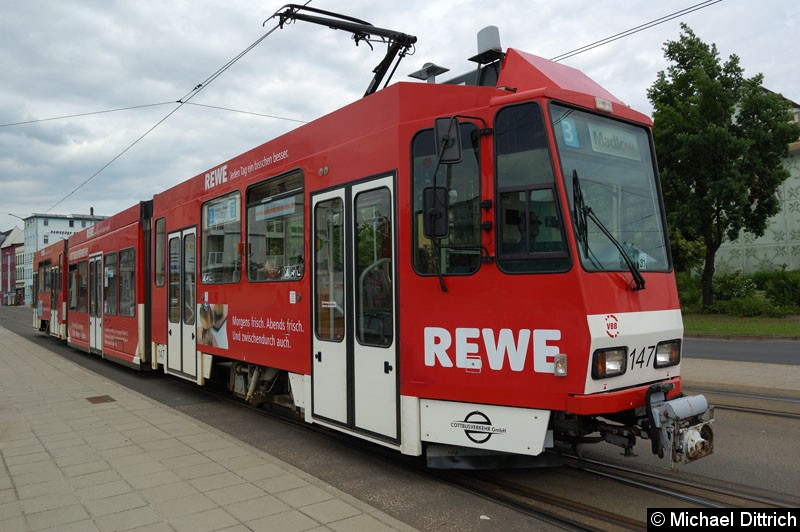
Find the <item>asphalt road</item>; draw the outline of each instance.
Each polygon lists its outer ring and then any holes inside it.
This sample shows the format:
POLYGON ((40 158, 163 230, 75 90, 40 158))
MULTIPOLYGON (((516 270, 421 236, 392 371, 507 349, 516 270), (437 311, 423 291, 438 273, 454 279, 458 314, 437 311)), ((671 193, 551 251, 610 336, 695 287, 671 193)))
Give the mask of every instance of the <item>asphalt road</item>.
POLYGON ((685 338, 684 343, 683 356, 687 358, 693 358, 719 360, 791 365, 800 365, 800 341, 780 340, 726 340, 698 338, 685 338))

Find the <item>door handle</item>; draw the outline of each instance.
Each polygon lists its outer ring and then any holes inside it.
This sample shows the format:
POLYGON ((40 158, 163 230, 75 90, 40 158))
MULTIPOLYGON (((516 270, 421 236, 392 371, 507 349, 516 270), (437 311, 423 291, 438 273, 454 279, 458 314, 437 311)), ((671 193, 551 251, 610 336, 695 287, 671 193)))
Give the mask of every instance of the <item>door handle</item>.
POLYGON ((393 369, 394 368, 390 365, 389 361, 384 361, 384 372, 385 374, 389 374, 393 369))
POLYGON ((315 353, 315 357, 318 362, 321 362, 322 356, 321 350, 320 352, 315 353))
POLYGON ((168 335, 171 336, 172 336, 172 329, 169 329, 168 331, 168 335))
POLYGON ((196 333, 192 332, 192 340, 195 340, 195 334, 196 333))

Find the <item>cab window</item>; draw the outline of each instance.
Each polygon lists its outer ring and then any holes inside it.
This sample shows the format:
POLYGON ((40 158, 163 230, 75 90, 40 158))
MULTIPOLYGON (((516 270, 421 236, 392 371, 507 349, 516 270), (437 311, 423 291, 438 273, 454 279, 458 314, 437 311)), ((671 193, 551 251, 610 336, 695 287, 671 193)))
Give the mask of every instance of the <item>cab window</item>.
POLYGON ((421 275, 456 274, 471 274, 478 270, 481 255, 480 166, 479 134, 473 123, 462 123, 460 129, 463 154, 461 162, 453 164, 441 164, 436 171, 437 155, 433 129, 420 131, 412 140, 413 208, 413 251, 412 262, 415 270, 421 275), (448 234, 445 238, 433 239, 425 237, 423 229, 423 196, 425 189, 435 186, 446 188, 448 199, 448 234))
POLYGON ((559 205, 548 141, 541 109, 538 104, 530 102, 501 109, 495 117, 495 169, 497 192, 497 226, 498 230, 497 257, 498 267, 507 272, 542 272, 563 271, 569 268, 570 263, 567 252, 564 226, 559 205))

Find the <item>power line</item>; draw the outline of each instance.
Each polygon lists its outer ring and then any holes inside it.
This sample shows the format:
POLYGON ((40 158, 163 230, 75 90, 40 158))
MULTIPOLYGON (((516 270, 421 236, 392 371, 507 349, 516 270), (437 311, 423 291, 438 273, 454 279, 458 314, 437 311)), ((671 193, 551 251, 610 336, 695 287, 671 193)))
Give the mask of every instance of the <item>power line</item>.
POLYGON ((295 122, 299 123, 304 124, 308 123, 308 121, 273 115, 253 112, 234 109, 223 107, 197 103, 191 102, 185 102, 190 105, 214 109, 237 113, 270 118, 287 121, 295 122))
POLYGON ((169 118, 215 80, 235 63, 275 31, 281 27, 279 23, 270 30, 221 67, 215 72, 177 101, 178 106, 169 112, 154 125, 130 144, 112 159, 57 202, 45 211, 45 215, 62 203, 88 183, 126 153, 169 118))
MULTIPOLYGON (((48 121, 52 121, 110 113, 120 111, 135 110, 152 107, 181 103, 179 102, 172 101, 165 102, 133 106, 68 115, 38 119, 4 124, 0 124, 0 128, 44 122, 48 121)), ((186 101, 184 101, 186 104, 231 112, 294 122, 305 124, 307 121, 275 115, 247 111, 186 101)))
POLYGON ((680 17, 686 14, 703 9, 717 3, 723 0, 707 0, 700 3, 640 25, 595 42, 556 56, 550 59, 551 61, 558 62, 568 58, 620 39, 680 17))
POLYGON ((6 127, 58 120, 109 113, 121 111, 134 110, 171 104, 176 102, 160 102, 162 103, 157 103, 133 106, 90 112, 46 118, 10 123, 0 124, 0 127, 6 127))

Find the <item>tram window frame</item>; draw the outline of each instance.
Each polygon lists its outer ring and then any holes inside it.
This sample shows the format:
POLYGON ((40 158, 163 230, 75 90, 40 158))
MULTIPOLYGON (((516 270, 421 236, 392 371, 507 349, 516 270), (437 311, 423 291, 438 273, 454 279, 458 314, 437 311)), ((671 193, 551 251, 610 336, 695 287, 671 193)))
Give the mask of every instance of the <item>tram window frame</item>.
POLYGON ((43 293, 46 291, 45 287, 46 281, 45 277, 46 273, 46 266, 45 262, 39 262, 37 269, 33 271, 33 279, 32 283, 36 293, 43 293))
POLYGON ((296 281, 303 279, 305 275, 305 245, 306 237, 305 216, 304 173, 298 169, 288 173, 261 181, 248 187, 246 194, 247 269, 247 280, 254 283, 296 281), (270 202, 280 211, 277 215, 270 214, 265 207, 270 202), (265 208, 264 212, 259 213, 258 208, 265 208), (268 233, 276 233, 272 238, 268 233))
POLYGON ((354 275, 355 305, 356 321, 355 325, 356 339, 360 345, 382 347, 390 347, 394 341, 394 330, 395 322, 393 266, 395 260, 393 244, 394 222, 392 193, 388 187, 382 187, 357 193, 353 199, 354 211, 354 275))
MULTIPOLYGON (((583 200, 623 247, 638 269, 662 273, 671 272, 674 266, 669 249, 667 225, 652 135, 647 127, 599 112, 583 109, 562 101, 552 100, 547 104, 556 156, 562 168, 561 182, 565 192, 567 209, 571 212, 574 206, 573 176, 576 172, 580 181, 583 200), (606 135, 628 136, 629 146, 633 151, 625 153, 603 147, 599 149, 592 145, 592 131, 606 135)), ((584 235, 579 235, 576 225, 579 221, 574 219, 570 225, 576 236, 577 257, 585 272, 613 272, 629 270, 619 251, 597 224, 591 222, 583 229, 584 235)))
POLYGON ((118 273, 119 300, 119 315, 122 317, 134 317, 136 314, 136 272, 135 249, 132 247, 119 251, 118 273))
POLYGON ((87 277, 88 271, 88 260, 83 260, 69 265, 69 290, 70 294, 69 301, 69 310, 84 313, 88 311, 88 281, 87 277))
POLYGON ((315 203, 312 210, 315 242, 319 242, 321 247, 315 252, 315 259, 312 264, 314 279, 314 298, 316 302, 313 312, 314 332, 317 339, 340 343, 345 341, 346 320, 348 304, 345 287, 346 258, 345 245, 345 202, 341 197, 335 196, 315 203))
POLYGON ((103 292, 103 315, 117 315, 119 299, 119 282, 117 252, 105 254, 103 258, 103 283, 104 287, 103 292))
POLYGON ((564 217, 557 184, 552 152, 548 135, 548 129, 542 107, 538 102, 528 101, 503 107, 496 112, 494 120, 494 168, 496 208, 496 257, 498 268, 505 273, 562 273, 572 268, 572 262, 569 250, 564 217), (504 120, 515 127, 518 134, 512 137, 505 129, 504 120), (542 233, 549 238, 539 242, 536 237, 542 233), (508 115, 513 112, 520 116, 508 115))
POLYGON ((439 257, 434 257, 437 247, 432 240, 424 236, 422 215, 423 191, 433 185, 433 172, 437 158, 434 132, 433 128, 418 131, 411 140, 410 161, 412 177, 411 182, 412 208, 412 265, 416 273, 423 276, 459 276, 475 274, 481 267, 481 225, 482 211, 480 205, 482 196, 481 151, 478 127, 472 122, 462 122, 460 126, 463 155, 461 163, 441 164, 437 172, 436 187, 447 187, 450 199, 468 191, 466 184, 474 188, 471 197, 459 202, 451 199, 448 213, 449 235, 440 239, 439 257), (437 264, 443 264, 441 271, 437 264))
POLYGON ((67 265, 68 273, 68 286, 67 303, 67 307, 69 311, 75 311, 77 307, 77 289, 75 285, 74 275, 77 271, 77 263, 73 263, 67 265))
POLYGON ((58 277, 57 273, 59 268, 58 263, 52 264, 51 265, 49 273, 50 285, 51 292, 57 292, 59 289, 57 282, 58 282, 58 277))
POLYGON ((239 252, 239 245, 242 241, 242 234, 241 195, 238 190, 216 197, 203 203, 201 209, 201 270, 200 280, 203 285, 222 284, 235 284, 241 281, 241 256, 239 252), (211 245, 210 238, 221 235, 211 235, 211 231, 216 231, 221 229, 222 233, 222 246, 211 245), (219 212, 224 216, 221 223, 215 223, 219 212), (209 212, 212 221, 209 225, 209 212), (226 260, 231 262, 226 267, 226 260), (224 207, 218 211, 217 206, 224 207), (236 238, 227 238, 234 235, 236 238), (221 264, 221 268, 216 267, 221 264))
POLYGON ((154 283, 156 287, 164 287, 166 280, 166 221, 163 217, 156 220, 155 225, 154 254, 154 265, 153 269, 154 283))

